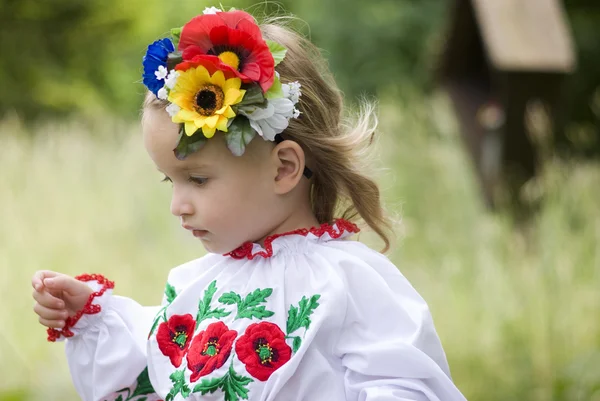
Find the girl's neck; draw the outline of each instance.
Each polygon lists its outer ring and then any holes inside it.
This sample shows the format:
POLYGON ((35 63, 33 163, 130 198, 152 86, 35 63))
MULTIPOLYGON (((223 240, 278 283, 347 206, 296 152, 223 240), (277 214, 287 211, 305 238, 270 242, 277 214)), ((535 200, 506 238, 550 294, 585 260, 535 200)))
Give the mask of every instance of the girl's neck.
POLYGON ((264 246, 264 240, 269 236, 293 231, 297 229, 317 227, 319 224, 310 207, 300 208, 292 213, 285 219, 277 225, 266 235, 256 242, 262 246, 264 246))

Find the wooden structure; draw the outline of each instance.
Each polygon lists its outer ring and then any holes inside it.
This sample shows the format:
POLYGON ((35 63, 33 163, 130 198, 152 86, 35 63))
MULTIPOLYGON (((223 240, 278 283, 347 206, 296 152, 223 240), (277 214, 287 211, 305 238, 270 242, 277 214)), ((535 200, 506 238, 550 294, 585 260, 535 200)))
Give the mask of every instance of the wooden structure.
POLYGON ((447 39, 439 69, 439 80, 451 97, 460 123, 462 132, 480 177, 485 198, 491 207, 496 203, 497 189, 507 183, 512 193, 516 194, 521 186, 536 173, 537 157, 535 147, 527 131, 525 121, 527 105, 532 100, 540 100, 546 105, 553 120, 555 129, 560 129, 560 114, 561 90, 565 77, 575 69, 575 58, 572 41, 565 13, 559 0, 453 0, 453 6, 447 39))

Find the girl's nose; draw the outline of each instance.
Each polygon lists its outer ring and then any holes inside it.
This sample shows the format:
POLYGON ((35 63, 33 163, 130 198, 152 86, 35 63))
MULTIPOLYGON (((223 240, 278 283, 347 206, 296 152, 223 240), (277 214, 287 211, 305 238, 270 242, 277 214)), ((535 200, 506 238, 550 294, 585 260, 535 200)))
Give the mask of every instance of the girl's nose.
POLYGON ((170 209, 171 212, 174 216, 179 217, 185 215, 191 215, 195 212, 191 201, 190 195, 185 189, 181 188, 177 189, 174 185, 170 209))

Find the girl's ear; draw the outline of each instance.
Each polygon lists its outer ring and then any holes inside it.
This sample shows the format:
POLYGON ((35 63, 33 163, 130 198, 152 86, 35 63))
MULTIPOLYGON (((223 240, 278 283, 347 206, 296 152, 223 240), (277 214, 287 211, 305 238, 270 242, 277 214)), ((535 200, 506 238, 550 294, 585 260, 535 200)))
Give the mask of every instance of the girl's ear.
POLYGON ((299 144, 290 140, 285 140, 277 145, 272 151, 272 156, 277 168, 277 173, 274 180, 274 185, 275 193, 282 195, 288 193, 294 189, 302 178, 305 165, 305 155, 303 150, 299 144))

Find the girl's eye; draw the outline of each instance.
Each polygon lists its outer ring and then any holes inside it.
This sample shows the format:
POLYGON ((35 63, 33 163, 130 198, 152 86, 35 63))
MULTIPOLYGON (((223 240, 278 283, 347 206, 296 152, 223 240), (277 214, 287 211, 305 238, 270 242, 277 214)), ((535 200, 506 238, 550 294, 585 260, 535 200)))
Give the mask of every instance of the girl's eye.
POLYGON ((160 181, 163 182, 172 182, 172 181, 168 176, 164 176, 164 178, 160 181))
POLYGON ((208 179, 203 177, 189 177, 188 180, 190 182, 200 186, 205 185, 208 179))

